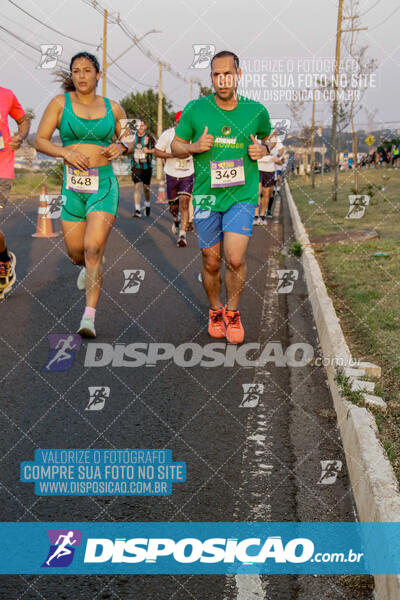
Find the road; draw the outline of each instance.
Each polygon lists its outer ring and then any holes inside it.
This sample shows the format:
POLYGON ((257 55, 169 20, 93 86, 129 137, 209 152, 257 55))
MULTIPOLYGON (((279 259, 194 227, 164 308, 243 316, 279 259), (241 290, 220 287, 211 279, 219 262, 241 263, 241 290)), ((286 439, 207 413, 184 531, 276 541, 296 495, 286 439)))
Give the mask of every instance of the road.
MULTIPOLYGON (((43 372, 49 353, 48 334, 75 333, 84 305, 84 298, 75 285, 78 269, 67 260, 62 238, 33 239, 38 199, 12 202, 0 217, 10 248, 16 253, 18 282, 9 297, 0 304, 2 346, 0 408, 2 434, 0 468, 2 519, 6 521, 350 521, 356 518, 344 456, 324 370, 313 365, 297 366, 270 362, 263 366, 240 366, 228 357, 223 366, 209 367, 193 359, 193 366, 180 366, 176 360, 158 360, 154 366, 117 366, 118 361, 104 366, 85 366, 88 342, 84 341, 69 371, 43 372), (165 497, 35 497, 32 484, 19 482, 19 462, 33 459, 35 448, 171 448, 174 460, 187 462, 187 483, 174 484, 173 495, 165 497), (343 465, 333 485, 319 484, 322 460, 341 461, 343 465), (87 410, 90 386, 110 388, 102 410, 87 410), (256 383, 263 392, 246 400, 243 385, 256 383)), ((107 246, 104 285, 96 319, 97 344, 171 344, 176 348, 187 342, 200 351, 211 341, 207 333, 207 301, 199 279, 200 259, 195 233, 188 234, 189 246, 183 249, 176 248, 166 205, 153 203, 151 218, 132 219, 132 190, 122 187, 119 215, 107 246), (125 285, 124 270, 136 270, 136 293, 121 293, 125 285)), ((339 576, 179 576, 3 576, 0 599, 128 599, 151 600, 256 600, 262 598, 277 600, 363 599, 371 596, 344 585, 339 576)), ((260 349, 275 341, 274 352, 294 344, 309 344, 317 357, 318 341, 299 259, 284 252, 293 239, 284 197, 267 227, 256 227, 248 252, 248 278, 241 301, 241 312, 246 331, 246 343, 260 344, 260 349), (277 294, 277 269, 296 269, 299 275, 291 294, 277 294)), ((247 359, 259 354, 255 346, 247 352, 247 359)), ((190 351, 179 355, 189 364, 190 351)))

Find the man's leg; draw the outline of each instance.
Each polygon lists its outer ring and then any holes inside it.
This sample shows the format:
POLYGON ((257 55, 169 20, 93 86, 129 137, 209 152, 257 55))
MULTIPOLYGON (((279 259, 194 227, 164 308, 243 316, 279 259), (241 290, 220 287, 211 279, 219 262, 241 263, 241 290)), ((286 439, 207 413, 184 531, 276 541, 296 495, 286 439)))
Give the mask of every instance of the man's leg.
POLYGON ((224 233, 224 253, 226 264, 225 282, 227 294, 227 310, 237 311, 240 296, 246 279, 247 270, 246 263, 246 254, 248 245, 250 238, 246 235, 230 232, 224 233))
POLYGON ((140 188, 142 184, 140 184, 142 183, 138 181, 134 182, 134 196, 135 212, 139 217, 141 213, 141 193, 140 188))
POLYGON ((268 206, 268 204, 270 196, 270 187, 264 187, 262 188, 261 209, 261 217, 263 221, 265 220, 265 216, 268 206))
POLYGON ((194 231, 193 222, 194 215, 193 204, 193 200, 192 196, 190 196, 189 207, 189 221, 187 231, 194 231))
MULTIPOLYGON (((3 298, 5 294, 9 292, 16 280, 15 268, 16 262, 15 254, 7 251, 6 239, 2 230, 0 230, 0 298, 3 298)), ((0 211, 4 208, 8 201, 12 186, 13 180, 2 178, 0 180, 0 211)))
MULTIPOLYGON (((258 191, 259 203, 255 209, 254 220, 254 224, 257 224, 258 219, 260 215, 259 214, 260 200, 260 196, 262 193, 263 188, 262 187, 262 176, 260 171, 259 193, 258 191)), ((261 214, 263 214, 262 212, 261 210, 261 214)))
POLYGON ((177 178, 166 174, 166 185, 167 197, 169 205, 169 210, 173 217, 174 221, 172 228, 173 234, 177 235, 179 232, 180 221, 179 218, 179 207, 178 186, 178 182, 177 178))
POLYGON ((179 201, 181 217, 181 231, 186 232, 189 220, 189 208, 190 196, 186 194, 180 194, 179 197, 179 201))
POLYGON ((202 268, 202 282, 210 303, 211 310, 219 310, 221 306, 220 294, 221 282, 221 246, 220 242, 210 247, 202 249, 202 257, 203 261, 202 268))
POLYGON ((146 216, 150 216, 150 199, 151 195, 150 184, 151 175, 150 177, 147 184, 147 180, 146 178, 146 183, 143 183, 143 187, 145 200, 145 212, 146 216))

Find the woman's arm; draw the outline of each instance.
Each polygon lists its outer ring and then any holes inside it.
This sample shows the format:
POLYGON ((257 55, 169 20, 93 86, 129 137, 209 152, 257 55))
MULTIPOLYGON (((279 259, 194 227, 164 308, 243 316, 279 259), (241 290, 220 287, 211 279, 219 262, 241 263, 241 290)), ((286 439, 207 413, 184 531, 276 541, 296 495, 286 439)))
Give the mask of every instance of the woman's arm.
POLYGON ((58 126, 59 116, 64 107, 64 95, 59 95, 51 100, 44 113, 40 122, 35 139, 35 146, 36 150, 48 155, 62 158, 72 165, 79 169, 84 170, 89 168, 90 158, 77 151, 59 146, 51 141, 51 137, 58 126))
POLYGON ((122 128, 121 123, 121 119, 128 119, 124 110, 116 101, 110 101, 113 113, 116 121, 115 134, 117 136, 118 140, 102 150, 101 154, 105 156, 108 160, 113 160, 124 154, 131 154, 134 150, 134 142, 127 142, 125 137, 132 135, 128 132, 121 134, 122 128), (126 151, 125 143, 129 147, 126 151), (125 142, 121 145, 120 140, 121 141, 125 142))

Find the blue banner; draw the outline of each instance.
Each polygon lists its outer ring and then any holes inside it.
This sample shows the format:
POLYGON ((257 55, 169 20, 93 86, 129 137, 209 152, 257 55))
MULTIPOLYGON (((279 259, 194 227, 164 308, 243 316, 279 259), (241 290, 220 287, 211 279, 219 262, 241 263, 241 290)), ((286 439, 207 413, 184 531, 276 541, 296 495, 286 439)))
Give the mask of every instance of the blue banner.
POLYGON ((236 523, 144 522, 132 523, 98 522, 58 522, 36 523, 9 522, 0 524, 0 574, 231 574, 235 573, 248 574, 400 574, 400 523, 236 523))
POLYGON ((184 461, 174 462, 172 458, 172 451, 165 449, 36 449, 34 461, 23 461, 20 466, 20 478, 22 482, 34 483, 35 495, 54 496, 86 495, 91 496, 131 496, 135 495, 150 496, 164 496, 173 494, 173 483, 186 482, 186 465, 184 461))

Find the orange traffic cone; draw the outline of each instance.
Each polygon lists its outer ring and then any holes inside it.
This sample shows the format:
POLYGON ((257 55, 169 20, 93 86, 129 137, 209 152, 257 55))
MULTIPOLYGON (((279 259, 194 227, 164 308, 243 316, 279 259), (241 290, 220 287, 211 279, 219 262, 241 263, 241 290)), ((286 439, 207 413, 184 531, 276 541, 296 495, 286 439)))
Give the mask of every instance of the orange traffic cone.
POLYGON ((158 195, 156 203, 162 203, 162 204, 166 203, 165 184, 164 180, 160 180, 158 192, 158 195))
POLYGON ((36 232, 31 237, 46 238, 51 238, 56 237, 60 234, 53 232, 52 218, 49 204, 47 194, 47 189, 45 184, 42 184, 39 204, 37 221, 36 232))

